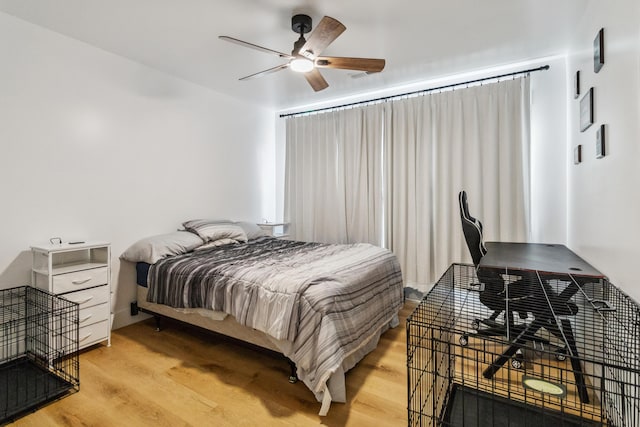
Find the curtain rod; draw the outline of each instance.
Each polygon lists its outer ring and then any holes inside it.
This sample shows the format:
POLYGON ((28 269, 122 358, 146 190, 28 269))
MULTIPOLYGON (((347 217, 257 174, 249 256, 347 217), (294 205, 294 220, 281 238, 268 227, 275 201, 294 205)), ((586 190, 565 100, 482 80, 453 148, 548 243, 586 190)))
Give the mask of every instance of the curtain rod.
POLYGON ((284 114, 280 114, 279 117, 282 118, 313 113, 324 111, 334 110, 347 107, 372 103, 386 101, 392 99, 419 94, 425 94, 434 91, 477 83, 489 80, 491 80, 514 76, 522 74, 528 74, 532 72, 548 70, 551 66, 545 65, 536 68, 508 73, 494 76, 481 78, 458 83, 455 83, 433 88, 425 89, 399 94, 345 104, 335 106, 319 108, 313 110, 284 114))

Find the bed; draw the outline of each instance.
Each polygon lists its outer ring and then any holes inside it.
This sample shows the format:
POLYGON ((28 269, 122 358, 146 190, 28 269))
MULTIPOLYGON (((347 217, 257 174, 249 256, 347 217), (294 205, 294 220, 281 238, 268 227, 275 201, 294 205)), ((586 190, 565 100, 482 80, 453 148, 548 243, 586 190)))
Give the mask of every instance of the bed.
POLYGON ((255 224, 229 221, 193 220, 183 223, 184 230, 141 240, 128 249, 121 258, 137 263, 138 307, 150 313, 169 317, 189 323, 281 353, 295 364, 298 376, 321 403, 319 414, 326 415, 332 402, 346 402, 345 373, 377 346, 381 334, 398 324, 398 313, 404 303, 402 277, 397 258, 390 251, 368 244, 337 245, 279 239, 265 235, 255 224))

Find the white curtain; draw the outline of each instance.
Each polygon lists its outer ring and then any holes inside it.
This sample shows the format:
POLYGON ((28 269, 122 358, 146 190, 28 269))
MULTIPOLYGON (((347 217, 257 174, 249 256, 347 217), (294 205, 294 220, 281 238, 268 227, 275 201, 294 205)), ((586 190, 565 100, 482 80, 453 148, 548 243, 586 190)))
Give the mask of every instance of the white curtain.
POLYGON ((432 239, 433 219, 432 214, 433 160, 432 115, 424 96, 391 102, 386 106, 385 141, 384 147, 385 169, 385 226, 385 245, 395 253, 401 264, 405 285, 415 287, 415 283, 427 283, 430 279, 430 260, 434 254, 434 243, 432 239))
POLYGON ((484 223, 486 240, 526 241, 529 233, 529 77, 522 78, 392 101, 363 107, 287 119, 285 189, 285 218, 290 224, 290 232, 295 239, 342 243, 367 242, 387 247, 395 253, 401 263, 405 284, 425 292, 452 262, 471 261, 461 231, 457 195, 463 188, 468 193, 471 213, 484 223))
POLYGON ((286 119, 285 219, 290 223, 289 232, 293 238, 300 240, 341 243, 364 242, 381 245, 382 239, 382 149, 383 105, 378 104, 365 107, 286 119))
POLYGON ((471 213, 483 222, 486 240, 526 241, 529 233, 528 207, 529 193, 529 77, 522 78, 395 101, 387 106, 385 139, 387 178, 386 210, 390 213, 385 227, 387 245, 398 257, 402 267, 405 284, 424 292, 433 284, 452 262, 471 261, 461 230, 457 195, 462 189, 467 190, 471 213))

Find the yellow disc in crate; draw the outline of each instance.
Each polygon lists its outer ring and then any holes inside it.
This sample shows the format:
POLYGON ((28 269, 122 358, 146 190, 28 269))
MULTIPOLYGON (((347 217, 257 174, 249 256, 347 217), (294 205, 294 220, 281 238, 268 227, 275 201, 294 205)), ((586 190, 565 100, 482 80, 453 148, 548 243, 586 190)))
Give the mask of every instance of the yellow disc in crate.
POLYGON ((549 394, 560 397, 564 397, 566 394, 566 388, 562 385, 550 382, 542 379, 525 376, 523 376, 523 385, 527 388, 544 393, 549 394))

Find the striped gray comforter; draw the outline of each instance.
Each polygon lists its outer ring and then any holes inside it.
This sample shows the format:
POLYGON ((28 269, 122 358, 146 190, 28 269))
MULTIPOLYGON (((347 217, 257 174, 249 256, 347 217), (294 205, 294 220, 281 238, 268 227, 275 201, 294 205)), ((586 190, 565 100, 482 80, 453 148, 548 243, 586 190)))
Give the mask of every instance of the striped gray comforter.
POLYGON ((372 336, 383 331, 396 316, 403 304, 403 288, 401 272, 396 257, 387 250, 367 244, 338 245, 292 241, 265 237, 242 244, 233 244, 189 253, 160 260, 150 268, 148 301, 181 308, 205 308, 225 312, 233 316, 240 324, 262 331, 275 338, 289 342, 285 355, 295 362, 303 380, 316 393, 321 392, 331 374, 342 366, 343 361, 361 348, 372 336))

